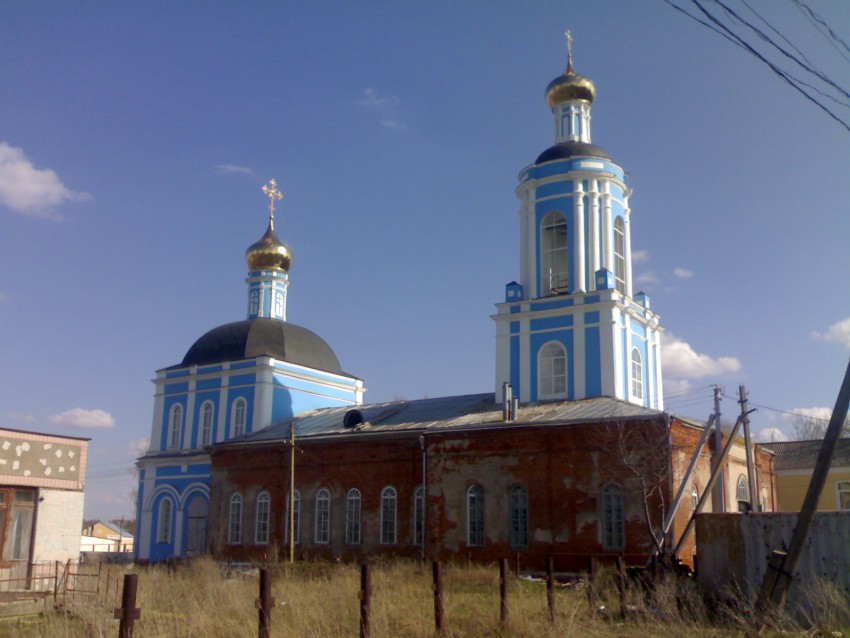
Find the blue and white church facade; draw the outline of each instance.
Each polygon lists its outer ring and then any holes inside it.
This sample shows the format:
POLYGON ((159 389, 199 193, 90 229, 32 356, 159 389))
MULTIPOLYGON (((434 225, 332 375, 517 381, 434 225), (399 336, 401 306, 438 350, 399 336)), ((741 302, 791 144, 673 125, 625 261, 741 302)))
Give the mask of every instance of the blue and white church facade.
POLYGON ((591 108, 596 91, 592 81, 574 72, 570 54, 566 70, 546 87, 546 100, 554 115, 555 143, 520 173, 517 194, 520 201, 520 279, 506 285, 505 300, 497 305, 496 397, 502 396, 503 384, 510 383, 513 396, 523 403, 550 400, 574 400, 602 396, 613 397, 663 411, 659 317, 651 310, 648 295, 633 292, 629 201, 632 193, 623 169, 604 150, 591 143, 591 108))
POLYGON ((156 371, 155 398, 149 451, 137 461, 138 475, 136 560, 154 561, 202 553, 205 549, 209 504, 210 462, 207 446, 250 434, 270 425, 317 408, 361 405, 365 388, 362 380, 343 372, 332 348, 315 333, 286 321, 286 301, 292 257, 289 248, 278 239, 274 226, 274 203, 280 196, 273 179, 263 190, 270 198, 270 217, 267 232, 247 250, 248 278, 248 312, 245 320, 219 326, 204 334, 193 344, 179 364, 156 371))

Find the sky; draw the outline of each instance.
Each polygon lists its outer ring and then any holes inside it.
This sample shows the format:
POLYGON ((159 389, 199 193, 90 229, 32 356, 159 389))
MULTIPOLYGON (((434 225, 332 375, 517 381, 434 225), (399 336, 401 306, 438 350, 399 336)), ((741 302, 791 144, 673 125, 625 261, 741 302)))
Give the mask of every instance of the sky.
MULTIPOLYGON (((723 419, 734 420, 739 383, 756 407, 751 426, 763 436, 791 436, 795 413, 829 417, 850 355, 850 259, 850 133, 744 51, 659 0, 357 2, 85 2, 9 0, 0 8, 0 426, 90 438, 85 518, 131 518, 134 459, 145 450, 151 427, 155 370, 178 363, 196 338, 215 326, 246 317, 245 249, 265 232, 268 207, 260 187, 274 177, 282 193, 275 228, 293 252, 287 319, 317 332, 333 347, 345 371, 365 380, 367 402, 494 390, 495 305, 519 273, 517 175, 555 140, 544 89, 566 66, 565 30, 572 30, 575 70, 596 82, 592 138, 630 174, 635 288, 647 292, 663 326, 665 409, 680 415, 707 419, 715 383, 723 388, 723 419)), ((747 1, 836 82, 850 88, 850 59, 828 43, 790 0, 747 1)), ((846 40, 850 39, 850 2, 806 0, 846 40)))

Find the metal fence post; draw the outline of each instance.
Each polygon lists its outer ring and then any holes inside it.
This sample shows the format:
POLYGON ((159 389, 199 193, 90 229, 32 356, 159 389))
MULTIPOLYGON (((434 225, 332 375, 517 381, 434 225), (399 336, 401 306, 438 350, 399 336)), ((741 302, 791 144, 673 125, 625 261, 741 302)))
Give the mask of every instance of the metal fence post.
POLYGON ((550 622, 555 622, 555 609, 554 586, 555 577, 554 572, 554 561, 552 557, 548 557, 546 560, 546 577, 547 599, 547 604, 550 622))
POLYGON ((441 636, 444 632, 444 619, 443 592, 441 571, 439 562, 433 561, 433 580, 434 600, 435 626, 437 631, 441 636))
POLYGON ((500 561, 500 622, 502 626, 507 625, 509 615, 507 599, 508 579, 508 559, 502 558, 500 561))
POLYGON ((258 620, 259 624, 258 633, 259 638, 269 638, 270 634, 270 622, 271 610, 275 604, 275 600, 271 595, 271 579, 267 568, 260 569, 259 593, 259 598, 255 600, 255 604, 258 609, 258 620))
POLYGON ((371 579, 370 566, 368 563, 364 563, 361 567, 360 615, 360 638, 369 638, 371 629, 370 622, 371 596, 371 579))
POLYGON ((141 610, 135 607, 138 579, 138 574, 128 574, 124 576, 124 581, 121 607, 114 610, 114 619, 120 619, 118 638, 133 638, 135 620, 139 619, 141 615, 141 610))

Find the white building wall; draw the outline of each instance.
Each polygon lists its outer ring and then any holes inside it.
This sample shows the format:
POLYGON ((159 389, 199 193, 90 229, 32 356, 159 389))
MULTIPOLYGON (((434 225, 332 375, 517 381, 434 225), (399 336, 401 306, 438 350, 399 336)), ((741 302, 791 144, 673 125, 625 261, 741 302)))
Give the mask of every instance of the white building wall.
POLYGON ((65 561, 79 558, 81 533, 83 521, 84 493, 80 491, 63 490, 47 488, 39 488, 39 498, 35 536, 33 540, 33 562, 50 561, 65 561))

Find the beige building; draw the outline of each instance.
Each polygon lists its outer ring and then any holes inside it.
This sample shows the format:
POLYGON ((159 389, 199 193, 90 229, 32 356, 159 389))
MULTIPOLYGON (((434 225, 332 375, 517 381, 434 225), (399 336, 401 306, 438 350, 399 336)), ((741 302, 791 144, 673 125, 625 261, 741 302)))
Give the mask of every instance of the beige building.
MULTIPOLYGON (((820 439, 814 440, 771 443, 766 446, 776 453, 775 465, 779 510, 785 512, 795 512, 800 510, 809 486, 814 467, 823 441, 820 439)), ((838 443, 828 476, 818 504, 818 511, 850 511, 850 439, 841 439, 838 443)))

